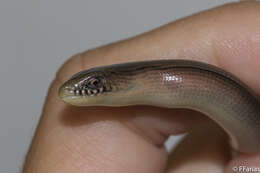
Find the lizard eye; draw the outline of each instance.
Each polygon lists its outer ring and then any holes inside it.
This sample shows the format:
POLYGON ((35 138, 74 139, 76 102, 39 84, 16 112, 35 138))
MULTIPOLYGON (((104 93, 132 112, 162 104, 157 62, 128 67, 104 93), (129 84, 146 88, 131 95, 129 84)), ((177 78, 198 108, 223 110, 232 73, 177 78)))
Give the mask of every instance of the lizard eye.
POLYGON ((99 88, 103 87, 104 83, 104 79, 101 77, 92 77, 88 79, 86 84, 86 88, 98 89, 99 88))

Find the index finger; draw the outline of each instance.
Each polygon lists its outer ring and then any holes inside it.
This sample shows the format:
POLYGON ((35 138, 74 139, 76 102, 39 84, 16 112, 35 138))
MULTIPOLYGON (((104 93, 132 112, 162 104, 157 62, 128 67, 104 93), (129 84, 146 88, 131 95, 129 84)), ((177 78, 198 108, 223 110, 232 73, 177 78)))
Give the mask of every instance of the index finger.
POLYGON ((258 75, 260 72, 260 61, 259 57, 260 53, 260 34, 259 30, 260 26, 260 19, 259 2, 241 2, 241 3, 225 5, 225 6, 200 13, 190 17, 182 19, 146 33, 139 36, 83 52, 76 55, 69 60, 60 70, 57 76, 63 81, 70 77, 75 72, 92 67, 125 62, 146 60, 163 59, 191 59, 204 62, 218 66, 232 73, 237 76, 246 83, 260 95, 260 81, 258 75))
MULTIPOLYGON (((165 141, 164 135, 172 132, 174 121, 170 116, 173 112, 167 110, 164 117, 149 116, 160 112, 162 110, 142 108, 135 110, 127 108, 119 110, 102 108, 98 109, 93 108, 87 109, 82 108, 78 109, 65 105, 57 96, 57 90, 61 83, 77 72, 91 67, 124 62, 157 59, 181 58, 197 60, 216 65, 236 75, 259 94, 260 90, 260 82, 258 78, 259 69, 258 50, 258 39, 251 38, 257 38, 259 25, 260 5, 254 1, 229 5, 208 11, 180 20, 139 36, 78 54, 66 62, 57 74, 57 79, 52 86, 47 99, 42 118, 27 159, 26 170, 42 170, 49 172, 58 170, 63 171, 100 171, 104 168, 109 172, 117 170, 133 172, 162 172, 166 163, 167 155, 164 148, 153 141, 165 141), (139 116, 138 111, 146 111, 147 116, 139 116), (131 171, 130 167, 139 168, 131 171), (138 119, 131 118, 134 114, 138 119), (124 118, 118 116, 124 114, 124 118)), ((225 152, 220 153, 225 161, 225 152)), ((178 121, 182 121, 182 116, 178 116, 178 121)), ((190 117, 190 124, 194 123, 190 117)))

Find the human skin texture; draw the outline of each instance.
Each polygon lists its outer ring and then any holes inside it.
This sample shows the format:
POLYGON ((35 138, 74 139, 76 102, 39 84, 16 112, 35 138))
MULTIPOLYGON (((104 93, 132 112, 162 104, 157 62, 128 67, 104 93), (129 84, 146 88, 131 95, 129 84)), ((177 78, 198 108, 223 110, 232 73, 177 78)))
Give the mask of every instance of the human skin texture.
POLYGON ((195 110, 203 113, 213 120, 218 124, 226 131, 230 138, 230 143, 236 151, 246 153, 260 153, 260 103, 248 87, 233 75, 214 66, 196 61, 170 59, 172 60, 159 60, 124 63, 98 67, 82 71, 76 74, 62 85, 59 90, 59 96, 65 102, 77 106, 104 106, 117 107, 139 105, 147 105, 168 108, 179 108, 195 110))
POLYGON ((56 77, 51 86, 44 106, 43 113, 27 156, 24 167, 23 173, 60 172, 65 173, 69 172, 114 173, 120 172, 151 173, 175 172, 179 173, 194 172, 206 173, 233 172, 232 167, 237 166, 260 167, 260 154, 239 154, 232 155, 225 133, 199 113, 186 110, 167 109, 144 106, 138 106, 117 108, 99 107, 80 108, 67 105, 58 97, 58 87, 75 73, 89 68, 111 64, 135 61, 163 59, 191 59, 215 65, 234 74, 250 87, 259 97, 260 93, 260 82, 259 78, 260 70, 260 3, 253 1, 228 4, 176 21, 154 30, 135 37, 78 54, 69 59, 59 70, 56 77), (169 135, 180 133, 189 129, 194 129, 178 146, 169 156, 163 145, 169 135))

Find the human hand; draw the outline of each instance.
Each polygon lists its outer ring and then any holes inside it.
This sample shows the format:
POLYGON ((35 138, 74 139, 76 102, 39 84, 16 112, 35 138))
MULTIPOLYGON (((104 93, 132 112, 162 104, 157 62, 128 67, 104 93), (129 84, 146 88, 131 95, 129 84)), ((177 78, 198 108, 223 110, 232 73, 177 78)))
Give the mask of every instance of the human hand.
POLYGON ((25 163, 24 173, 56 172, 78 172, 105 173, 128 172, 143 173, 176 172, 180 173, 185 172, 240 172, 232 169, 236 166, 260 167, 260 154, 240 154, 231 158, 231 152, 226 139, 226 135, 220 130, 210 125, 192 132, 177 148, 172 154, 167 171, 165 171, 168 155, 163 145, 169 134, 177 134, 207 121, 204 115, 192 111, 167 109, 144 106, 118 108, 96 107, 80 108, 67 105, 58 98, 58 89, 61 84, 76 72, 96 66, 133 61, 169 58, 175 58, 192 59, 216 65, 236 75, 260 96, 260 82, 259 78, 260 70, 260 48, 260 3, 251 1, 231 4, 200 13, 172 23, 131 39, 122 41, 75 55, 62 66, 48 93, 42 116, 25 163))

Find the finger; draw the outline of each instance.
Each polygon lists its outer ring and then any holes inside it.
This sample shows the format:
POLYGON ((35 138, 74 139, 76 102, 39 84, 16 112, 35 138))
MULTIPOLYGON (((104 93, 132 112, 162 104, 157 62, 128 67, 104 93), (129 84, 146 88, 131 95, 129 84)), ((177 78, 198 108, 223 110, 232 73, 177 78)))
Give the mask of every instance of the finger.
MULTIPOLYGON (((74 73, 86 68, 102 65, 123 62, 150 59, 155 59, 159 57, 170 58, 174 58, 178 57, 195 59, 221 66, 231 72, 240 75, 242 80, 246 81, 256 92, 259 82, 251 81, 257 77, 254 73, 248 80, 246 73, 240 72, 236 67, 242 67, 242 63, 231 63, 236 54, 225 54, 225 46, 220 45, 226 41, 226 45, 242 40, 239 36, 246 29, 237 22, 232 20, 236 17, 241 19, 241 9, 243 12, 243 18, 250 30, 246 36, 252 36, 258 32, 255 27, 258 13, 259 5, 251 3, 240 3, 226 6, 196 15, 173 23, 135 38, 85 52, 77 55, 68 61, 61 69, 57 75, 58 80, 55 81, 50 90, 46 103, 41 121, 38 128, 25 165, 26 172, 42 172, 84 172, 88 171, 97 172, 134 172, 131 168, 138 168, 135 172, 163 172, 166 162, 167 154, 162 146, 155 144, 160 144, 163 140, 162 136, 171 133, 177 128, 173 125, 177 123, 171 120, 173 112, 168 111, 168 116, 158 118, 158 116, 148 116, 157 110, 151 111, 145 108, 140 108, 132 112, 128 109, 121 110, 115 109, 77 109, 67 106, 61 102, 57 96, 57 90, 61 82, 67 79, 74 73), (233 36, 230 42, 230 37, 219 39, 220 33, 225 31, 226 36, 233 36), (242 32, 235 32, 229 29, 233 26, 242 32), (75 125, 66 123, 65 119, 74 122, 75 125), (230 18, 230 23, 225 21, 230 18), (248 9, 254 13, 248 13, 248 9)), ((252 71, 256 66, 257 59, 250 56, 251 60, 254 59, 255 63, 249 63, 250 68, 245 68, 252 71)), ((255 51, 254 56, 258 52, 252 48, 255 43, 250 47, 242 47, 240 51, 255 51)), ((236 57, 242 62, 244 57, 236 57)), ((176 115, 184 114, 178 111, 176 115)), ((230 46, 230 50, 237 48, 230 46)), ((180 124, 180 131, 184 128, 180 124)), ((158 108, 157 112, 162 113, 158 108)))
POLYGON ((177 146, 170 155, 169 157, 167 173, 185 173, 189 172, 202 173, 220 173, 224 171, 223 165, 227 164, 231 157, 229 152, 230 148, 227 141, 227 136, 220 127, 216 126, 216 124, 211 123, 207 123, 194 130, 185 137, 177 146))
POLYGON ((234 3, 226 5, 185 18, 169 24, 139 36, 102 47, 87 51, 77 55, 67 62, 58 74, 62 81, 70 77, 71 74, 87 68, 109 64, 152 59, 166 59, 173 58, 192 59, 216 65, 226 70, 231 72, 240 78, 245 82, 259 94, 260 92, 260 81, 258 75, 260 72, 259 48, 260 42, 260 34, 259 30, 260 24, 260 3, 255 1, 245 1, 247 2, 234 3))

